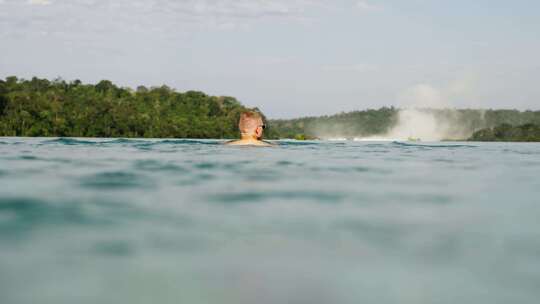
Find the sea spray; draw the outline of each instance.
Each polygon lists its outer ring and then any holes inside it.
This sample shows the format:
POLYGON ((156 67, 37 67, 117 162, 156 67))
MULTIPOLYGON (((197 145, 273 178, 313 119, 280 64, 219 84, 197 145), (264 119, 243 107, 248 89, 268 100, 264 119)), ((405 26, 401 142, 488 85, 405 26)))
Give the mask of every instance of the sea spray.
POLYGON ((441 109, 437 110, 431 109, 409 108, 399 110, 397 123, 388 133, 383 136, 385 138, 395 138, 403 140, 412 139, 417 139, 427 141, 436 141, 452 139, 466 139, 472 134, 473 130, 466 125, 462 123, 463 119, 463 114, 454 109, 441 109))

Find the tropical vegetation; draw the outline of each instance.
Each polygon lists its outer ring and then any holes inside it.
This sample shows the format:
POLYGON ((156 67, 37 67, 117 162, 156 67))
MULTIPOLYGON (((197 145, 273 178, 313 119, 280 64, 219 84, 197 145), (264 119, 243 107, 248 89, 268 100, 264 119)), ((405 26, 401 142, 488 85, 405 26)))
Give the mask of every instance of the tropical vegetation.
MULTIPOLYGON (((377 136, 384 136, 398 123, 400 110, 393 107, 383 107, 379 109, 372 109, 342 113, 326 116, 300 118, 284 120, 272 120, 268 123, 272 126, 274 132, 278 137, 293 138, 342 137, 347 138, 377 136)), ((540 111, 497 110, 463 109, 419 109, 418 111, 428 115, 438 122, 444 123, 450 129, 448 133, 467 134, 464 138, 452 138, 456 139, 465 139, 476 131, 487 128, 491 128, 502 125, 518 126, 528 124, 535 124, 540 125, 540 111)))
MULTIPOLYGON (((68 81, 60 79, 51 80, 36 78, 25 80, 12 76, 0 81, 0 136, 106 137, 187 138, 238 138, 237 124, 240 113, 249 109, 233 97, 221 96, 211 96, 199 91, 178 92, 168 86, 150 87, 139 86, 135 89, 120 87, 105 79, 95 84, 84 84, 80 80, 68 81)), ((266 137, 273 139, 281 138, 312 139, 337 136, 349 138, 385 135, 399 122, 400 109, 392 106, 323 116, 291 119, 277 119, 267 121, 266 137)), ((469 140, 496 141, 506 140, 515 141, 539 141, 540 111, 457 109, 420 109, 438 121, 443 121, 464 134, 472 134, 469 140)), ((256 108, 248 110, 261 111, 256 108)))
POLYGON ((475 132, 474 133, 469 140, 474 141, 501 141, 524 142, 540 142, 540 124, 535 124, 529 123, 524 125, 514 126, 507 124, 502 124, 495 127, 482 129, 475 132))
POLYGON ((78 80, 67 82, 61 79, 51 80, 35 78, 28 80, 18 79, 14 77, 8 77, 4 80, 0 80, 0 136, 35 136, 90 137, 203 138, 233 138, 238 136, 237 124, 240 113, 248 109, 232 97, 218 97, 195 91, 180 93, 166 86, 148 88, 140 85, 136 90, 119 87, 106 79, 96 84, 84 84, 78 80))

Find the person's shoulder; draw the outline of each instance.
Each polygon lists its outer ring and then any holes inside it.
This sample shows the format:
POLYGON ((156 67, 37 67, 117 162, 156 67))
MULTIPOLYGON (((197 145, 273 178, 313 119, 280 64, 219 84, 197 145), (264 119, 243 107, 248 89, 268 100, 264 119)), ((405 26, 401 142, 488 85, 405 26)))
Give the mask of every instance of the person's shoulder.
POLYGON ((241 140, 231 140, 233 141, 228 141, 222 144, 227 145, 241 145, 243 144, 241 140))
POLYGON ((262 146, 269 147, 274 146, 276 145, 265 141, 252 141, 234 140, 236 141, 231 141, 223 143, 226 145, 235 145, 240 146, 238 145, 247 146, 262 146))
POLYGON ((277 144, 265 141, 260 141, 260 145, 265 146, 270 146, 268 147, 273 146, 277 146, 277 144))

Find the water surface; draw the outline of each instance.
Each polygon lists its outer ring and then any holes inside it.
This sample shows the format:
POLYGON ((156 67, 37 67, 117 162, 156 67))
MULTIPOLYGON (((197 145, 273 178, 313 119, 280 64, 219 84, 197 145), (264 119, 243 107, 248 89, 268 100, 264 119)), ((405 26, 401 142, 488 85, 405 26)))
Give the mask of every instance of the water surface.
POLYGON ((398 303, 537 303, 540 293, 540 144, 507 143, 283 142, 276 148, 227 147, 214 140, 191 140, 0 138, 0 296, 3 303, 398 303))

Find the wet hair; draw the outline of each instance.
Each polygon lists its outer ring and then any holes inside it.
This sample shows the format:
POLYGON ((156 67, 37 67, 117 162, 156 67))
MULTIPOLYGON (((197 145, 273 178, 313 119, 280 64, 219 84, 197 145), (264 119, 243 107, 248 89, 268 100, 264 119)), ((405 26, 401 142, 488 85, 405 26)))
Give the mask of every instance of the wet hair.
POLYGON ((239 121, 239 129, 241 133, 246 134, 250 134, 255 132, 256 128, 262 125, 263 124, 263 120, 261 114, 257 112, 253 111, 247 111, 242 113, 241 113, 239 121))

